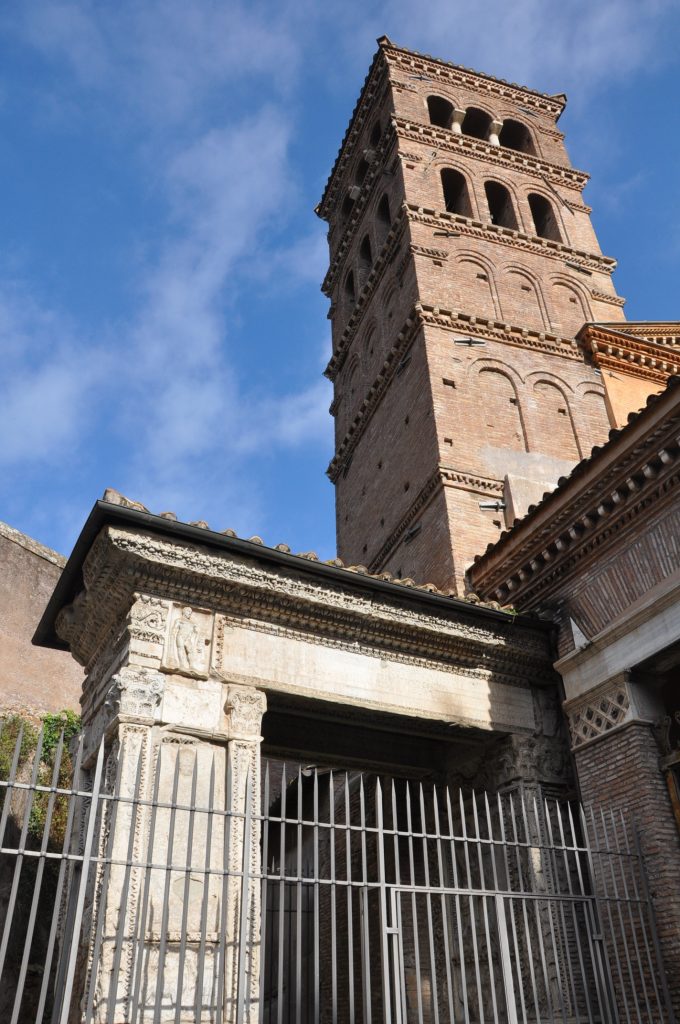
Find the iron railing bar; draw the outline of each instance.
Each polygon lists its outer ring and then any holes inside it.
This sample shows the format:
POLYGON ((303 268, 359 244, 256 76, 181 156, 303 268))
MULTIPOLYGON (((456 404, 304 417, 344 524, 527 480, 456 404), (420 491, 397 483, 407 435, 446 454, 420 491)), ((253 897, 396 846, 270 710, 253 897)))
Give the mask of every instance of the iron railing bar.
POLYGON ((313 923, 314 945, 313 962, 314 990, 313 1021, 320 1021, 320 994, 319 990, 320 976, 320 915, 319 862, 319 797, 318 772, 315 767, 313 781, 313 810, 315 823, 313 835, 313 858, 314 872, 313 907, 313 923))
MULTIPOLYGON (((634 1001, 636 1013, 640 1016, 640 1008, 634 975, 625 928, 622 906, 622 902, 619 897, 619 891, 612 857, 607 858, 618 914, 620 927, 620 936, 624 949, 627 969, 630 982, 630 988, 634 1001)), ((602 829, 606 852, 610 851, 609 837, 604 812, 600 809, 600 817, 602 829)), ((625 1000, 625 984, 621 989, 625 1000)), ((593 808, 591 808, 591 816, 593 816, 593 808)))
MULTIPOLYGON (((348 962, 349 966, 348 977, 348 996, 349 1018, 350 1024, 355 1024, 355 992, 354 959, 353 924, 351 872, 351 832, 349 828, 345 828, 347 891, 347 916, 348 938, 348 962)), ((345 818, 345 826, 350 822, 350 804, 349 775, 345 771, 344 788, 345 818)))
MULTIPOLYGON (((441 893, 442 928, 444 945, 444 957, 446 968, 447 997, 449 1010, 449 1017, 453 1023, 455 1017, 451 968, 450 935, 451 929, 448 912, 447 897, 441 893)), ((437 863, 440 886, 443 886, 445 880, 444 871, 444 859, 442 849, 442 841, 438 798, 436 786, 433 786, 433 808, 435 824, 435 828, 437 835, 437 863)))
MULTIPOLYGON (((51 972, 61 908, 62 895, 67 866, 72 870, 72 866, 67 861, 65 855, 73 839, 73 827, 75 819, 76 801, 71 799, 68 803, 67 819, 62 847, 63 858, 60 864, 54 900, 54 907, 45 957, 43 977, 36 1013, 35 1024, 41 1024, 44 1012, 51 972)), ((82 733, 78 740, 72 778, 78 778, 80 774, 84 740, 82 733)))
MULTIPOLYGON (((457 930, 457 940, 461 979, 460 992, 463 1004, 463 1010, 466 1024, 470 1024, 470 1016, 468 998, 467 969, 465 963, 465 946, 463 940, 461 905, 460 895, 456 894, 455 899, 455 907, 457 930)), ((458 873, 456 861, 456 852, 450 791, 447 785, 446 790, 447 818, 449 829, 449 843, 452 871, 452 878, 457 888, 458 885, 458 873)))
MULTIPOLYGON (((2 976, 5 958, 14 915, 14 908, 23 867, 23 851, 26 845, 31 814, 33 809, 35 798, 35 794, 32 799, 27 799, 24 807, 22 825, 18 846, 20 851, 16 857, 10 890, 7 900, 6 916, 0 944, 0 977, 2 976)), ((35 787, 40 766, 44 734, 44 726, 39 733, 33 759, 31 774, 31 785, 35 787)))
MULTIPOLYGON (((665 1008, 668 1015, 668 1024, 676 1024, 676 1016, 673 1009, 658 934, 653 904, 651 896, 639 831, 634 822, 633 831, 641 883, 644 899, 647 905, 648 920, 655 952, 658 969, 658 973, 664 998, 665 1008)), ((629 849, 627 833, 623 832, 627 849, 629 849)), ((654 978, 654 971, 650 963, 650 968, 654 978)), ((634 883, 637 891, 637 884, 633 875, 634 883)))
MULTIPOLYGON (((106 915, 102 905, 107 900, 110 874, 111 870, 109 864, 105 864, 101 867, 101 885, 97 886, 97 877, 100 872, 100 866, 96 864, 93 881, 95 889, 99 888, 99 905, 94 913, 96 923, 90 974, 88 981, 84 1021, 89 1021, 92 1015, 97 974, 100 967, 100 954, 103 935, 104 923, 106 915)), ((114 803, 109 810, 109 821, 107 825, 106 849, 112 851, 115 844, 118 803, 114 803)), ((123 757, 119 756, 117 764, 114 785, 114 792, 119 794, 122 781, 123 757)), ((106 808, 105 801, 101 801, 101 823, 104 827, 106 808)), ((113 985, 115 976, 112 974, 111 982, 113 985)), ((126 905, 121 900, 121 908, 126 905)))
MULTIPOLYGON (((651 910, 651 902, 649 898, 645 901, 641 901, 637 884, 635 866, 635 856, 631 851, 622 811, 619 811, 620 825, 620 833, 623 837, 625 846, 625 853, 629 859, 630 870, 635 900, 638 904, 640 917, 640 922, 649 971, 653 986, 658 1008, 662 1009, 660 996, 656 980, 656 971, 654 967, 644 922, 643 902, 647 903, 647 911, 651 910)), ((637 866, 641 876, 641 885, 645 883, 645 871, 638 831, 635 822, 633 824, 637 853, 637 866)), ((664 979, 664 973, 661 959, 659 958, 659 973, 663 987, 664 979)), ((655 922, 648 916, 653 937, 656 935, 656 929, 655 922)), ((634 900, 628 899, 629 907, 633 904, 634 900)), ((617 850, 621 848, 617 837, 617 850)), ((626 885, 626 895, 628 898, 628 889, 626 885)))
MULTIPOLYGON (((438 989, 435 956, 433 923, 432 918, 432 895, 430 891, 429 852, 427 839, 423 837, 423 860, 425 885, 427 890, 426 898, 428 937, 430 956, 431 986, 430 985, 434 1024, 439 1024, 438 989)), ((426 824, 426 811, 423 786, 420 782, 419 793, 421 819, 424 829, 426 824)))
MULTIPOLYGON (((211 862, 212 852, 213 812, 207 815, 206 824, 205 849, 205 876, 203 882, 203 892, 201 905, 199 946, 197 958, 197 971, 194 998, 194 1017, 196 1022, 200 1022, 203 1008, 203 995, 207 933, 207 924, 211 877, 207 870, 211 862)), ((209 780, 209 796, 208 803, 212 807, 214 803, 216 773, 215 768, 215 752, 213 751, 211 757, 211 766, 209 780)))
POLYGON ((67 1024, 74 981, 81 925, 83 916, 84 902, 88 879, 91 852, 94 841, 95 825, 98 814, 98 803, 103 769, 105 736, 101 737, 96 763, 84 845, 81 875, 78 888, 75 914, 71 935, 71 942, 61 1005, 60 1024, 67 1024))
MULTIPOLYGON (((642 961, 631 904, 628 898, 628 884, 622 861, 619 864, 621 872, 622 887, 627 902, 628 916, 631 928, 635 952, 635 959, 637 964, 641 967, 642 961)), ((641 968, 638 972, 642 987, 647 1012, 650 1017, 652 1016, 652 1011, 648 994, 644 971, 641 968)), ((619 838, 614 819, 613 810, 610 809, 609 816, 613 837, 617 852, 620 852, 619 838)), ((659 1005, 658 994, 658 990, 656 990, 656 983, 654 980, 654 986, 657 997, 657 1006, 659 1005)), ((606 823, 605 824, 605 831, 608 831, 606 823)), ((652 979, 654 979, 654 972, 652 971, 652 979)))
MULTIPOLYGON (((595 1024, 592 1011, 590 995, 588 988, 586 967, 581 944, 580 931, 576 913, 576 904, 571 904, 571 911, 572 922, 581 976, 586 1002, 586 1007, 589 1024, 595 1024)), ((568 971, 572 1004, 577 1017, 576 1024, 580 1024, 581 1016, 579 1008, 571 956, 568 947, 568 935, 567 924, 564 913, 564 906, 560 903, 560 911, 563 932, 566 948, 566 959, 568 971)), ((573 895, 573 889, 568 859, 563 843, 559 848, 555 843, 554 865, 555 877, 558 877, 559 868, 557 860, 557 850, 562 851, 564 868, 569 895, 573 895)), ((554 835, 548 802, 545 798, 545 815, 550 839, 553 843, 554 835)), ((563 842, 564 832, 559 802, 554 800, 560 836, 563 842)))
POLYGON ((370 949, 370 935, 368 893, 367 885, 368 877, 367 861, 364 777, 362 772, 360 776, 359 798, 361 829, 361 860, 363 885, 360 892, 361 904, 361 934, 363 1013, 364 1024, 371 1024, 372 1007, 371 1002, 371 972, 370 949))
POLYGON ((240 924, 239 929, 237 988, 236 997, 236 1024, 243 1024, 246 1014, 246 962, 250 959, 248 948, 248 926, 250 915, 250 873, 251 847, 251 820, 250 811, 252 807, 254 784, 252 765, 248 770, 246 777, 245 794, 245 813, 242 852, 242 876, 239 913, 240 924))
POLYGON ((222 861, 223 868, 220 907, 220 920, 219 939, 215 965, 217 979, 216 1006, 215 1020, 217 1024, 223 1024, 225 1013, 227 958, 226 941, 229 904, 229 882, 230 878, 229 869, 231 854, 233 795, 233 771, 231 755, 227 749, 225 753, 225 775, 226 813, 223 819, 224 823, 222 832, 223 838, 222 861))
POLYGON ((286 822, 285 817, 287 793, 286 766, 285 761, 282 770, 281 793, 281 825, 279 838, 280 848, 281 878, 279 886, 279 919, 278 952, 277 1001, 277 1024, 283 1024, 283 1007, 284 955, 286 886, 285 875, 286 848, 285 843, 285 834, 286 822))
POLYGON ((384 836, 382 831, 383 819, 383 796, 380 778, 376 776, 375 801, 375 811, 378 830, 378 869, 380 885, 379 893, 380 903, 381 966, 382 976, 383 1004, 383 1019, 388 1022, 392 1019, 389 950, 386 877, 385 852, 384 836))
POLYGON ((335 846, 336 838, 334 825, 335 821, 335 778, 332 769, 329 774, 329 819, 331 827, 330 838, 330 884, 331 944, 331 1010, 332 1024, 337 1024, 338 1018, 338 990, 337 963, 337 918, 336 895, 336 855, 335 846))
MULTIPOLYGON (((493 966, 493 957, 491 941, 491 931, 489 923, 488 906, 488 898, 483 895, 482 900, 483 917, 486 940, 487 953, 489 964, 489 972, 492 1007, 494 1021, 498 1021, 498 1013, 495 974, 493 966)), ((486 894, 487 890, 484 868, 482 848, 479 840, 481 839, 476 794, 474 789, 471 794, 472 799, 473 819, 475 830, 474 841, 477 851, 480 885, 486 894)))
POLYGON ((302 779, 301 766, 298 766, 297 793, 297 810, 298 816, 296 834, 296 853, 298 878, 296 884, 296 953, 295 964, 296 968, 295 985, 295 1018, 296 1024, 301 1024, 302 1005, 301 1007, 302 957, 302 862, 302 779))
POLYGON ((501 972, 504 982, 504 990, 506 1013, 503 1024, 519 1024, 518 1020, 512 968, 510 957, 507 926, 504 901, 502 897, 496 895, 495 899, 496 907, 496 918, 498 930, 501 962, 501 972))
POLYGON ((413 845, 413 828, 410 786, 410 782, 406 781, 406 788, 407 828, 409 832, 409 868, 411 883, 413 888, 411 892, 411 905, 413 926, 414 948, 418 1019, 418 1024, 423 1024, 423 1009, 421 975, 421 968, 417 913, 415 883, 415 869, 413 845))
MULTIPOLYGON (((509 900, 509 906, 512 929, 515 960, 515 971, 518 983, 517 988, 519 995, 523 1020, 523 1024, 527 1024, 527 1016, 524 992, 524 982, 521 969, 521 958, 515 914, 515 905, 514 900, 509 900)), ((503 842, 506 836, 503 807, 501 794, 497 793, 497 799, 499 826, 504 853, 504 859, 507 888, 511 890, 511 876, 509 859, 507 847, 503 842)))
MULTIPOLYGON (((182 999, 184 988, 184 976, 190 895, 191 873, 193 854, 193 841, 196 811, 192 810, 189 814, 187 836, 183 890, 183 896, 180 932, 180 944, 178 961, 176 997, 175 1006, 175 1024, 180 1024, 182 1013, 182 999)), ((192 808, 195 804, 198 781, 198 750, 194 750, 194 755, 191 784, 191 800, 192 808)))
MULTIPOLYGON (((550 898, 552 894, 546 891, 547 914, 550 930, 550 936, 556 973, 559 966, 560 959, 556 935, 555 924, 553 917, 553 904, 554 900, 550 898)), ((537 800, 534 792, 532 801, 533 807, 536 833, 540 838, 542 831, 542 825, 539 814, 537 800)), ((558 978, 557 989, 558 999, 564 1024, 567 1024, 567 1012, 561 985, 558 978)), ((550 853, 549 855, 548 866, 550 866, 550 853)))
MULTIPOLYGON (((172 869, 166 866, 164 882, 158 962, 154 1008, 154 1012, 160 1021, 162 1013, 163 981, 164 977, 170 903, 170 892, 172 881, 172 869)), ((166 852, 166 863, 171 865, 174 846, 177 809, 176 803, 179 784, 181 754, 182 750, 179 746, 176 751, 172 789, 172 800, 173 806, 170 813, 166 852)))
MULTIPOLYGON (((17 1024, 20 1006, 22 999, 33 937, 39 899, 42 887, 45 859, 40 859, 36 872, 23 952, 10 1024, 17 1024)), ((41 851, 45 850, 49 839, 56 796, 51 793, 47 806, 41 841, 41 851)), ((64 731, 62 729, 55 753, 52 775, 53 784, 58 778, 61 766, 64 742, 64 731)))
MULTIPOLYGON (((593 855, 589 845, 590 840, 584 808, 580 806, 579 812, 582 831, 586 845, 586 854, 585 863, 588 873, 592 895, 587 894, 581 867, 580 857, 576 861, 577 871, 580 886, 586 900, 586 919, 589 924, 587 931, 589 946, 594 967, 595 979, 601 1011, 606 1014, 608 1021, 614 1021, 617 1010, 608 952, 601 924, 602 915, 600 908, 602 901, 598 893, 593 855), (602 941, 595 941, 594 935, 602 936, 602 941)), ((616 935, 609 902, 605 900, 611 929, 611 936, 616 935)), ((617 946, 614 941, 614 950, 619 968, 622 990, 626 990, 618 958, 617 946)), ((575 825, 570 805, 567 805, 572 834, 575 834, 575 825)), ((602 853, 598 848, 601 880, 604 882, 602 867, 602 853)), ((597 836, 594 817, 590 812, 594 835, 597 836)), ((628 1015, 627 999, 624 1007, 628 1015)))
MULTIPOLYGON (((536 901, 533 905, 539 952, 541 959, 541 965, 548 1009, 549 1017, 554 1017, 554 1009, 552 1001, 543 936, 543 931, 540 910, 540 901, 536 901)), ((519 797, 525 832, 528 842, 531 835, 523 792, 520 790, 519 797)))
MULTIPOLYGON (((477 930, 476 917, 474 909, 474 898, 471 892, 472 888, 472 879, 470 855, 467 834, 466 815, 462 791, 459 788, 459 802, 463 835, 463 847, 465 868, 468 885, 468 902, 471 924, 473 952, 477 990, 477 998, 480 1024, 484 1024, 485 1018, 483 992, 481 980, 478 945, 477 940, 477 930)), ((464 956, 464 946, 461 950, 461 955, 464 956)))

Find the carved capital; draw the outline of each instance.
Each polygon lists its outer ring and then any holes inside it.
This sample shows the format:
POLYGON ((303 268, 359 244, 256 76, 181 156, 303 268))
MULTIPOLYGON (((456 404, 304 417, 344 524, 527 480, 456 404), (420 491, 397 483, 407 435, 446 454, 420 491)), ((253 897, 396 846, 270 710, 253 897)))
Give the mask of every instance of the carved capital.
POLYGON ((259 742, 261 738, 261 726, 262 718, 267 706, 266 696, 263 692, 247 686, 229 685, 227 689, 227 697, 224 708, 227 719, 227 729, 230 739, 244 739, 259 742))
POLYGON ((153 721, 164 692, 165 682, 164 677, 158 672, 128 667, 123 669, 112 677, 111 685, 104 700, 104 708, 108 709, 110 716, 125 716, 153 721))

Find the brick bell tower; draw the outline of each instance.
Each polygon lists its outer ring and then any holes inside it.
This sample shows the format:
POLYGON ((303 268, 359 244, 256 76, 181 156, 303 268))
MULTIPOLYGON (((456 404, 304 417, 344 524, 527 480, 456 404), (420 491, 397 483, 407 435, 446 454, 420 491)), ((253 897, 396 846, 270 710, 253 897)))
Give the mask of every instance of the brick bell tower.
POLYGON ((572 168, 557 123, 566 101, 400 48, 382 38, 317 212, 329 225, 330 266, 322 288, 331 300, 333 351, 326 373, 334 384, 335 454, 327 471, 336 488, 338 554, 347 562, 463 593, 465 568, 500 532, 606 437, 610 428, 602 377, 575 336, 586 321, 623 322, 623 305, 610 280, 616 262, 602 255, 581 193, 589 176, 572 168))

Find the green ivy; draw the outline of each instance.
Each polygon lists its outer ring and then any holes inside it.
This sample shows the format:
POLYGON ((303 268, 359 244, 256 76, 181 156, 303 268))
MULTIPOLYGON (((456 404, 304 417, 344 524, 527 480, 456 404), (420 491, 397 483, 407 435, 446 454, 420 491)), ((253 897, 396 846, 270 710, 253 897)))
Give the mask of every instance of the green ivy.
MULTIPOLYGON (((49 713, 41 717, 43 737, 37 780, 40 786, 51 786, 54 771, 56 754, 60 738, 63 733, 63 747, 56 784, 59 789, 71 789, 73 767, 70 751, 71 740, 80 732, 81 718, 71 710, 65 710, 58 713, 49 713)), ((23 732, 19 754, 18 771, 25 782, 26 770, 32 771, 40 731, 32 721, 18 714, 13 714, 0 717, 0 780, 9 777, 18 737, 23 725, 23 732)), ((34 794, 30 812, 28 830, 31 837, 36 841, 42 839, 51 795, 45 791, 34 794)), ((68 810, 68 797, 59 793, 54 802, 49 831, 50 846, 60 845, 63 840, 68 810)))

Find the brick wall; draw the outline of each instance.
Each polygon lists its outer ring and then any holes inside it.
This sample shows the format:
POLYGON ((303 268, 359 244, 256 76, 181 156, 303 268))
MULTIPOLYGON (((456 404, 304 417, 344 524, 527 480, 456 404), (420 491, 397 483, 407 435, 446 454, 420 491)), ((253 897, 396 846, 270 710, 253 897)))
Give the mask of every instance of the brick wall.
POLYGON ((675 1012, 680 1011, 680 887, 678 880, 677 866, 680 861, 680 838, 670 804, 666 783, 659 766, 659 751, 650 726, 634 722, 574 752, 583 803, 635 818, 639 827, 665 965, 675 1012))

